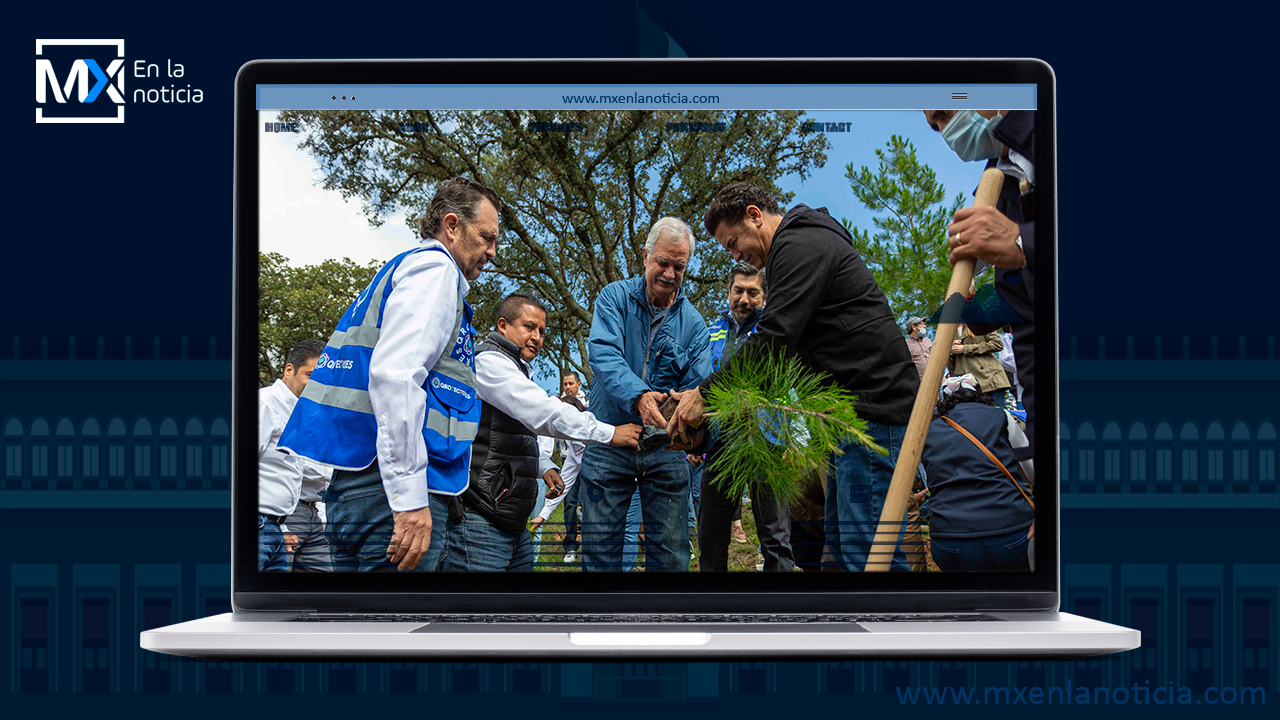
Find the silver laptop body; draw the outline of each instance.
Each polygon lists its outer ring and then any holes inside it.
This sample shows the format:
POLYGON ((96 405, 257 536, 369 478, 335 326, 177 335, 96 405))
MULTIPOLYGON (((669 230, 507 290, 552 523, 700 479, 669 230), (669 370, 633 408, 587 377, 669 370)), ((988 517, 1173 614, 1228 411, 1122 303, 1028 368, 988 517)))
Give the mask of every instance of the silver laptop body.
MULTIPOLYGON (((530 657, 546 658, 699 657, 902 657, 1075 658, 1130 650, 1141 644, 1138 631, 1060 612, 1057 476, 1056 225, 1054 82, 1051 69, 1036 60, 746 60, 664 61, 532 60, 528 61, 254 62, 242 68, 236 82, 236 281, 233 456, 232 593, 234 612, 141 632, 141 647, 155 652, 209 659, 287 658, 530 657), (988 88, 998 85, 1030 86, 1039 125, 1039 218, 1043 231, 1036 255, 1040 298, 1039 426, 1047 431, 1037 440, 1041 492, 1037 495, 1035 569, 1027 573, 790 573, 564 573, 492 574, 258 573, 254 514, 257 510, 255 434, 257 391, 257 284, 261 114, 268 91, 285 89, 300 109, 361 109, 357 96, 374 95, 379 86, 439 85, 443 77, 460 86, 484 86, 483 95, 499 98, 532 87, 562 88, 715 86, 735 80, 779 88, 797 83, 836 87, 934 86, 936 98, 905 105, 879 104, 874 109, 916 109, 928 107, 980 108, 988 88)), ((833 103, 815 109, 839 110, 844 96, 832 90, 833 103)), ((781 101, 751 109, 794 107, 781 101)))

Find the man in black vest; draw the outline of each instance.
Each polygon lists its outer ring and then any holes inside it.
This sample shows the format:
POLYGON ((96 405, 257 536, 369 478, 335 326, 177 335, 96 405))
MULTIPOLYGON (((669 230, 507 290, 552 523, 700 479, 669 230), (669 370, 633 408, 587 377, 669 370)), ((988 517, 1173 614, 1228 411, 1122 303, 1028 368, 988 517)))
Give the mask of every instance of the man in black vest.
POLYGON ((500 306, 495 330, 476 349, 477 392, 483 404, 478 431, 473 445, 469 486, 451 505, 448 550, 442 569, 446 571, 532 571, 536 554, 526 523, 538 499, 537 481, 553 466, 541 467, 536 435, 586 442, 603 442, 618 447, 638 447, 640 425, 611 426, 547 394, 530 379, 530 365, 542 347, 546 316, 544 307, 531 296, 514 292, 500 306))

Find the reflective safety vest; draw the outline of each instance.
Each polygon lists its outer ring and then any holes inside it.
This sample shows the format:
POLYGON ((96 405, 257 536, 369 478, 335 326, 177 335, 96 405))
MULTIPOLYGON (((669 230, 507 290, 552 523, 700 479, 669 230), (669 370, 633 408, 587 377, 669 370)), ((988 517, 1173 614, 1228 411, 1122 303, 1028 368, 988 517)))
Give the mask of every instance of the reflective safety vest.
MULTIPOLYGON (((378 342, 386 303, 393 290, 391 279, 403 260, 413 253, 434 251, 449 255, 442 247, 419 247, 396 256, 383 267, 342 316, 303 391, 277 444, 280 449, 335 468, 356 471, 369 467, 376 459, 377 424, 368 393, 370 359, 378 342)), ((458 307, 451 334, 455 341, 430 370, 423 386, 428 401, 423 433, 428 455, 427 483, 431 493, 459 496, 467 487, 472 443, 476 436, 482 408, 476 390, 472 310, 462 295, 461 270, 458 271, 458 307)))

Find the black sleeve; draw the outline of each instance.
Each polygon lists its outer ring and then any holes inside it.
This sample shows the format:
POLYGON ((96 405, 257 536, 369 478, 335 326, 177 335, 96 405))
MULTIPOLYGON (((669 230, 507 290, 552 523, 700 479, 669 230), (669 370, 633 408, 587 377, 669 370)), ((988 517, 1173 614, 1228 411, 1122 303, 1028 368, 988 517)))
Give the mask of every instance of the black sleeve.
POLYGON ((1026 267, 1034 273, 1034 221, 1028 222, 1020 223, 1019 226, 1026 267))
POLYGON ((767 270, 767 302, 756 333, 747 339, 730 360, 709 376, 699 387, 704 394, 717 382, 722 374, 740 358, 769 346, 780 349, 788 356, 799 355, 800 339, 829 288, 836 271, 836 254, 829 251, 828 242, 821 230, 792 231, 774 239, 777 245, 770 254, 767 270))

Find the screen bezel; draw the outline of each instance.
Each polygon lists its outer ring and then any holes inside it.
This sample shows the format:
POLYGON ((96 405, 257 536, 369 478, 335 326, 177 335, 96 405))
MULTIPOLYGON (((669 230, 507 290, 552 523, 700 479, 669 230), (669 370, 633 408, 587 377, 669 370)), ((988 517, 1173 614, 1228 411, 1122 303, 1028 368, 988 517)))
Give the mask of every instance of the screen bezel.
POLYGON ((1016 609, 1056 610, 1059 596, 1058 375, 1056 257, 1055 79, 1049 65, 1037 60, 682 59, 678 60, 423 60, 401 61, 254 61, 240 68, 236 81, 235 102, 232 495, 232 600, 236 610, 316 610, 328 612, 641 612, 912 612, 1016 609), (444 76, 465 84, 563 83, 568 84, 725 84, 728 78, 742 78, 745 84, 793 83, 799 76, 808 84, 1036 84, 1037 219, 1041 229, 1034 250, 1038 296, 1034 310, 1037 323, 1049 326, 1035 340, 1038 417, 1035 457, 1054 459, 1038 465, 1036 570, 1026 573, 795 573, 784 581, 759 573, 530 573, 517 575, 473 573, 261 573, 257 571, 257 456, 252 450, 257 432, 258 255, 259 239, 257 86, 268 84, 439 84, 444 76))

